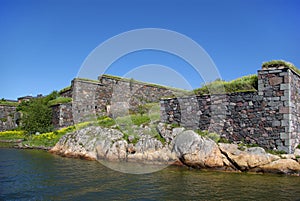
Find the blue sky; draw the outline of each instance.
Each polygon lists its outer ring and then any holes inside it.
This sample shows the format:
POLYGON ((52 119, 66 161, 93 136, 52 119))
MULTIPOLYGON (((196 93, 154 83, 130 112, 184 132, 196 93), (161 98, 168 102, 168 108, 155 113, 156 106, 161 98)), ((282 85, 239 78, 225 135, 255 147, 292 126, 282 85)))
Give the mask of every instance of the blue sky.
MULTIPOLYGON (((153 0, 129 0, 123 1, 107 0, 0 0, 0 74, 1 78, 0 93, 0 98, 15 99, 21 96, 28 95, 47 94, 54 90, 58 90, 69 85, 72 79, 76 77, 83 62, 93 49, 110 38, 118 34, 135 29, 150 28, 158 28, 167 29, 181 33, 192 39, 202 46, 211 57, 219 71, 222 79, 229 80, 245 75, 254 74, 261 68, 262 62, 277 59, 284 59, 300 67, 300 12, 300 2, 296 0, 265 0, 229 0, 225 1, 211 0, 167 0, 163 1, 153 0)), ((192 76, 193 72, 186 70, 189 66, 185 62, 168 54, 151 51, 136 52, 121 59, 114 63, 108 72, 115 75, 124 75, 133 67, 155 63, 170 67, 186 73, 185 77, 193 88, 199 87, 202 81, 192 76)))

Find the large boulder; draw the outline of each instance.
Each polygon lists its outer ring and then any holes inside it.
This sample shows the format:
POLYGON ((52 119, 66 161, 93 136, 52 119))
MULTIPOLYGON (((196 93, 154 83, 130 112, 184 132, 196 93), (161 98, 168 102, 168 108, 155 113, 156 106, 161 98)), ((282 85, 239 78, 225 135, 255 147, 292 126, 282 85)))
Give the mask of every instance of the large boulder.
POLYGON ((141 132, 137 144, 129 143, 124 139, 124 135, 119 130, 99 127, 95 126, 90 126, 66 135, 62 137, 59 141, 50 151, 50 152, 69 157, 78 157, 93 160, 122 161, 127 161, 147 163, 156 163, 171 164, 177 160, 176 155, 166 145, 166 147, 158 140, 156 138, 141 132))
POLYGON ((223 157, 216 143, 210 139, 202 137, 193 131, 188 130, 179 134, 175 139, 174 145, 173 149, 177 156, 185 165, 197 168, 218 168, 223 167, 224 163, 223 162, 223 157))
POLYGON ((49 152, 55 153, 61 155, 72 157, 79 157, 88 159, 92 160, 96 160, 98 158, 97 153, 100 154, 100 157, 105 155, 108 150, 115 150, 111 148, 113 144, 119 140, 122 141, 123 135, 120 131, 112 129, 104 128, 95 126, 91 126, 76 131, 63 136, 58 142, 49 152), (96 147, 101 147, 103 152, 96 150, 96 147))
POLYGON ((293 174, 300 175, 300 164, 294 160, 292 159, 280 159, 278 160, 277 160, 265 165, 263 165, 259 167, 261 172, 273 173, 288 174, 293 174))
POLYGON ((270 154, 266 153, 264 149, 260 147, 244 148, 246 150, 239 150, 239 147, 235 144, 231 144, 219 143, 219 147, 221 151, 227 158, 238 170, 245 171, 267 164, 271 163, 273 161, 280 159, 280 157, 270 154))

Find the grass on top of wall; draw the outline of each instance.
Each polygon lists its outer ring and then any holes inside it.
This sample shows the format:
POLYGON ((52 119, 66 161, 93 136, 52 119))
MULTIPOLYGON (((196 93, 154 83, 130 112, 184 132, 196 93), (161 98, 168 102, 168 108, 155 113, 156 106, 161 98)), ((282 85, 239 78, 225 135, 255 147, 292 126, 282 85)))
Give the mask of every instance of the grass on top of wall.
POLYGON ((14 102, 5 100, 4 99, 0 99, 0 105, 12 106, 16 107, 20 104, 18 102, 14 102))
POLYGON ((300 69, 298 69, 295 65, 290 62, 289 62, 282 60, 274 60, 266 62, 265 61, 262 65, 262 68, 266 68, 267 69, 275 67, 283 66, 289 68, 293 70, 299 74, 300 74, 300 69))
POLYGON ((244 76, 237 79, 231 81, 217 80, 206 84, 202 87, 194 90, 193 92, 197 95, 214 94, 234 93, 235 92, 252 92, 257 91, 258 85, 258 79, 257 75, 247 75, 249 76, 244 76))
POLYGON ((66 97, 57 97, 57 98, 48 102, 48 106, 53 106, 59 104, 67 103, 72 102, 72 98, 66 97))

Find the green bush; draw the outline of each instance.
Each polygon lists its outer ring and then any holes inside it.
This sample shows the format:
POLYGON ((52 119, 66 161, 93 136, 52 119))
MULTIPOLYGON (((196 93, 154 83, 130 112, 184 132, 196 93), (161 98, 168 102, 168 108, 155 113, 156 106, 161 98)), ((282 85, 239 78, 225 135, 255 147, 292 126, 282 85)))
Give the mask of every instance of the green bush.
POLYGON ((53 91, 52 93, 47 96, 43 97, 34 98, 28 101, 24 101, 18 105, 17 110, 17 111, 21 111, 22 114, 21 119, 21 129, 25 130, 27 134, 41 133, 45 133, 49 132, 53 130, 52 119, 52 109, 47 104, 58 97, 58 93, 57 91, 53 91))

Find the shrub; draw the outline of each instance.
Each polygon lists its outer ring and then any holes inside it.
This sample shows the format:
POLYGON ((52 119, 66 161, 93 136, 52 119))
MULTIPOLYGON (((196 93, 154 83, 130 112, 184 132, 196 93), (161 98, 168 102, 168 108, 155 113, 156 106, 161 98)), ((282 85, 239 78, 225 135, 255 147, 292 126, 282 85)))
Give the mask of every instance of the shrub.
POLYGON ((26 106, 23 105, 22 112, 22 116, 21 120, 22 124, 22 128, 29 134, 32 134, 37 132, 42 133, 48 132, 52 130, 53 129, 52 122, 52 112, 51 108, 49 108, 42 98, 38 98, 30 100, 26 106))

